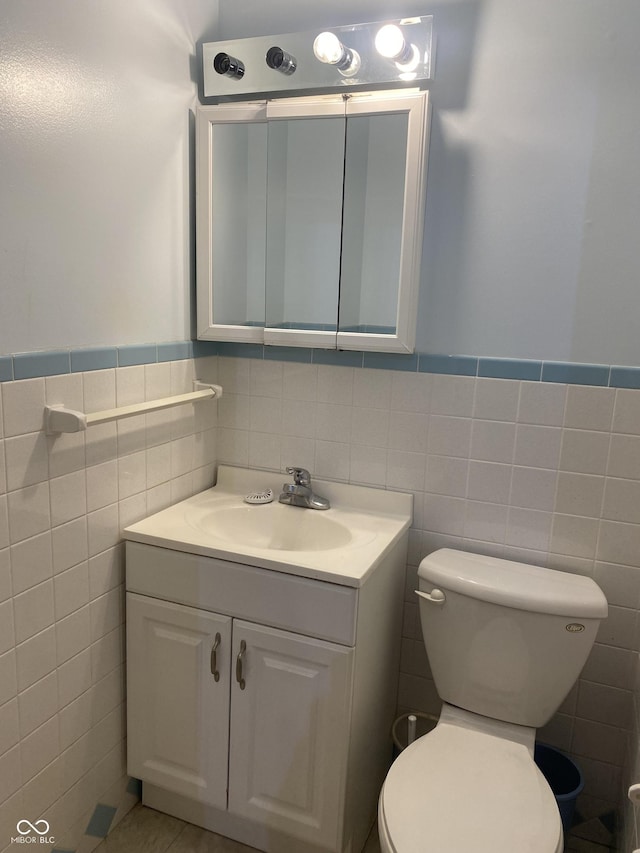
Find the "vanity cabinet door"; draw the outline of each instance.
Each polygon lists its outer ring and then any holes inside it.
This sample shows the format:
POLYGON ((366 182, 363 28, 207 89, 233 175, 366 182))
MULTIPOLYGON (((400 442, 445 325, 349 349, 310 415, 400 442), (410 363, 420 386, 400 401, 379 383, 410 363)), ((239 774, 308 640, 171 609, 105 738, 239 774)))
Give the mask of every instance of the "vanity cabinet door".
POLYGON ((333 850, 339 850, 343 814, 350 719, 353 649, 283 631, 235 620, 233 630, 233 672, 231 709, 229 784, 229 811, 296 838, 333 850))
POLYGON ((128 592, 127 599, 128 738, 128 771, 132 776, 198 801, 226 809, 230 675, 231 621, 228 617, 128 592))

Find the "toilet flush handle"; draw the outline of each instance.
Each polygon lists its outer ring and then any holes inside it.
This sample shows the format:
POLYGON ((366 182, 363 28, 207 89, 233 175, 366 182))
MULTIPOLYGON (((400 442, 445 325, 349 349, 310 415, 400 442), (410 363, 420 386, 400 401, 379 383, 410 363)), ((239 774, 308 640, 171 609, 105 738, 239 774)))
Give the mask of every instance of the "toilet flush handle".
POLYGON ((439 589, 435 588, 430 592, 432 593, 427 593, 420 590, 415 590, 416 594, 434 604, 441 605, 445 603, 446 597, 443 591, 439 589))

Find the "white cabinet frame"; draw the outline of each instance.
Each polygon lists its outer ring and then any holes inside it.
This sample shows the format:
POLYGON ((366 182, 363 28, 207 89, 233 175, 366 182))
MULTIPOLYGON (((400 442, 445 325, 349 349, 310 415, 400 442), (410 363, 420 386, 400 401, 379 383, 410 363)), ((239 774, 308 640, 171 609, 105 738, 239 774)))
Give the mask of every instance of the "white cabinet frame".
POLYGON ((257 103, 199 107, 197 113, 197 172, 196 185, 197 335, 199 339, 243 342, 271 345, 324 348, 348 350, 407 353, 414 352, 423 238, 430 121, 430 101, 428 92, 404 92, 400 91, 325 97, 288 99, 257 103), (405 113, 408 119, 404 200, 395 334, 269 328, 216 323, 213 283, 213 262, 210 237, 214 223, 212 188, 213 127, 218 123, 239 122, 261 122, 300 117, 373 115, 377 113, 405 113))

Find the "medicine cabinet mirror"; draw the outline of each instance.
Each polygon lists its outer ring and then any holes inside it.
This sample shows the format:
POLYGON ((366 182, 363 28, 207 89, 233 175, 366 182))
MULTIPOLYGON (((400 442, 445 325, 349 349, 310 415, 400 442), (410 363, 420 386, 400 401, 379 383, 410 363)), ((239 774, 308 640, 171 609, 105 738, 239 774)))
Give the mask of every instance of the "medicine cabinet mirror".
POLYGON ((197 121, 197 253, 198 337, 202 339, 353 350, 411 352, 414 348, 422 240, 429 125, 428 92, 387 92, 357 95, 291 99, 199 107, 197 121))

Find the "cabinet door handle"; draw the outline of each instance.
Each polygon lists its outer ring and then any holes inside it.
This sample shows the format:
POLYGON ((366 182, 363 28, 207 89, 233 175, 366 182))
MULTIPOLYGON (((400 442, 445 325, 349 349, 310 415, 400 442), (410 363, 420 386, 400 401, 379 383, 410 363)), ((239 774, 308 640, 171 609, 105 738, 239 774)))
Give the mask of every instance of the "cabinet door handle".
POLYGON ((240 649, 239 653, 237 657, 236 666, 236 680, 239 685, 241 690, 245 690, 245 680, 243 676, 243 659, 246 649, 246 643, 243 639, 240 644, 240 649))
POLYGON ((221 641, 221 635, 218 631, 215 636, 214 642, 211 650, 210 665, 211 672, 214 678, 214 682, 218 682, 220 678, 220 674, 217 665, 217 650, 220 645, 221 641))

